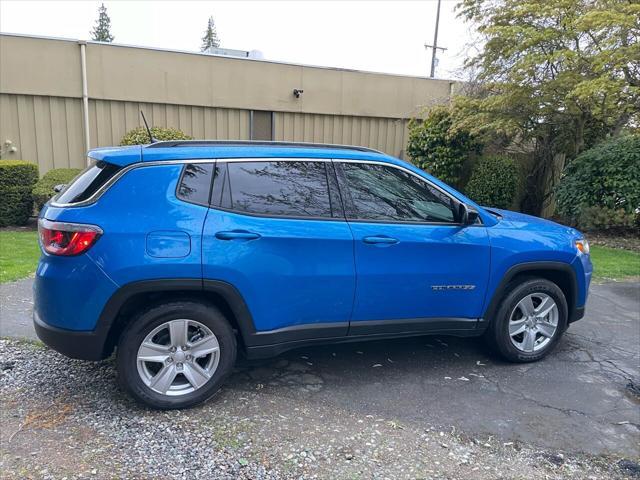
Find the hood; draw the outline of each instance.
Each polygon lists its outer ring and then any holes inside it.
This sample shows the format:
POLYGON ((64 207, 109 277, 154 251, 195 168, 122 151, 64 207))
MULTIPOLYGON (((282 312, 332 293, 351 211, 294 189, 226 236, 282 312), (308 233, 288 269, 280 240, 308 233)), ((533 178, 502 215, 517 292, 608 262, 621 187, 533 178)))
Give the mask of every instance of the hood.
POLYGON ((483 207, 488 211, 496 214, 502 217, 500 224, 501 223, 506 223, 515 228, 532 228, 538 230, 551 230, 555 231, 559 234, 564 234, 576 237, 580 237, 583 235, 573 228, 545 219, 530 215, 512 211, 487 207, 483 207))

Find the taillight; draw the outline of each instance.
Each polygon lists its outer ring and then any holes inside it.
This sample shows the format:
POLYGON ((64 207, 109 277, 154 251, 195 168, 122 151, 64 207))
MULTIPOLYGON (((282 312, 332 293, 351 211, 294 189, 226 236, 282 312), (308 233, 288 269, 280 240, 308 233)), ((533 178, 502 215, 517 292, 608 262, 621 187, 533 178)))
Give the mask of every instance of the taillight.
POLYGON ((52 255, 65 256, 72 256, 81 254, 87 251, 97 240, 101 236, 103 232, 101 228, 94 225, 59 222, 55 222, 44 219, 39 219, 38 226, 40 241, 45 252, 52 255))

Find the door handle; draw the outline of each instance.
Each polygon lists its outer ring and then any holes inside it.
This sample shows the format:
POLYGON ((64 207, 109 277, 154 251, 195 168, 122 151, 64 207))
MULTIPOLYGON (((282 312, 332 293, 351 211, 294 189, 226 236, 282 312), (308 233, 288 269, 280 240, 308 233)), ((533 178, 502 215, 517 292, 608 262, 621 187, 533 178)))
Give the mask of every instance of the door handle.
POLYGON ((386 236, 368 236, 363 238, 363 242, 369 244, 395 244, 399 242, 399 240, 398 239, 386 236))
POLYGON ((221 231, 216 233, 215 237, 221 240, 253 240, 258 239, 261 237, 259 234, 251 232, 238 230, 232 231, 221 231))

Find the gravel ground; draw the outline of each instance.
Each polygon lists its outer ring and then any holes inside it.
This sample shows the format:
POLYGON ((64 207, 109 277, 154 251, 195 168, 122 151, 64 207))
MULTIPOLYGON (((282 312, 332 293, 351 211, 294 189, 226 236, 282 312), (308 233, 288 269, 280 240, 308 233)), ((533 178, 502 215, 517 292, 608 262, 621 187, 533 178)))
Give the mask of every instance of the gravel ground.
POLYGON ((228 386, 204 406, 185 411, 157 412, 136 405, 116 388, 113 362, 91 363, 70 360, 33 342, 2 339, 0 343, 0 403, 2 415, 0 472, 3 478, 239 478, 244 479, 299 478, 333 478, 532 479, 566 479, 640 478, 640 470, 636 463, 611 456, 593 456, 535 449, 519 443, 502 443, 491 437, 474 438, 450 431, 325 406, 314 402, 312 394, 320 380, 305 372, 301 365, 281 358, 271 361, 288 371, 288 386, 267 389, 260 381, 259 369, 239 367, 228 386), (298 395, 292 400, 288 389, 295 389, 298 395))

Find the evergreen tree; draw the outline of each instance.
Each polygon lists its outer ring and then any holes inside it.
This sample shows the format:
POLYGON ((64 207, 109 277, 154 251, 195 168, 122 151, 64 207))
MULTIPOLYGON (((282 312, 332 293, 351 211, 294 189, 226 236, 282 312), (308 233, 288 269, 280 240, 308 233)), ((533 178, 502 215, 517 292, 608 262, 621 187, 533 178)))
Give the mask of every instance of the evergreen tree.
POLYGON ((218 37, 213 16, 209 16, 208 22, 205 34, 202 38, 201 52, 205 52, 212 48, 216 48, 220 47, 220 40, 218 37))
POLYGON ((108 42, 113 42, 114 38, 110 31, 111 22, 104 4, 99 7, 99 16, 97 20, 94 28, 91 32, 91 36, 93 41, 108 42))

